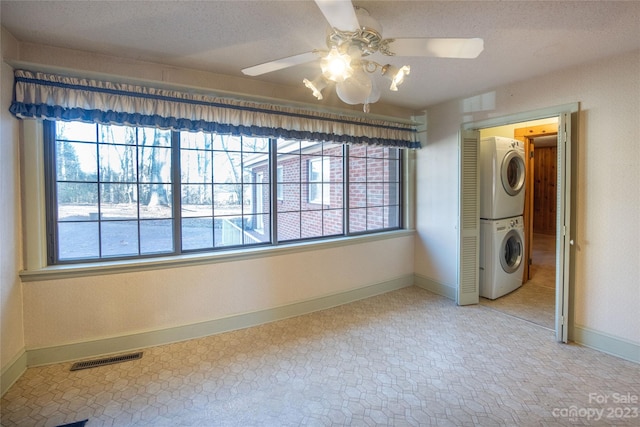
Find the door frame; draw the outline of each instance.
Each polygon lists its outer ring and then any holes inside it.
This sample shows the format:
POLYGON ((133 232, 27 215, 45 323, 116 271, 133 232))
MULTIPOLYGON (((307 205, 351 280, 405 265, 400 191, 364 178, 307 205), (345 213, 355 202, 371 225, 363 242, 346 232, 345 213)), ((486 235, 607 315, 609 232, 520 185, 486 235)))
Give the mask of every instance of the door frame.
MULTIPOLYGON (((525 237, 525 265, 523 275, 523 279, 525 282, 530 279, 530 273, 531 257, 533 238, 533 223, 534 177, 532 173, 526 173, 525 178, 525 196, 524 215, 525 237)), ((537 137, 551 135, 557 135, 558 131, 559 121, 558 123, 548 124, 518 128, 514 129, 514 139, 524 142, 525 154, 526 171, 533 171, 535 166, 533 139, 537 137)))
MULTIPOLYGON (((572 225, 572 202, 571 179, 573 172, 572 149, 576 148, 577 132, 572 132, 572 128, 576 129, 577 115, 579 111, 579 103, 573 103, 462 124, 459 137, 460 151, 459 162, 459 189, 460 199, 458 225, 460 233, 458 252, 458 280, 457 301, 459 305, 473 304, 479 301, 478 277, 479 270, 475 269, 475 277, 469 277, 474 271, 470 268, 478 258, 480 245, 477 239, 475 246, 464 243, 463 235, 464 219, 469 217, 471 203, 464 203, 465 188, 473 188, 475 184, 475 204, 479 203, 478 183, 471 183, 473 176, 478 179, 477 173, 467 173, 473 161, 477 162, 477 156, 468 156, 464 153, 473 153, 471 135, 478 134, 480 129, 509 125, 553 117, 558 117, 559 128, 558 132, 557 185, 556 270, 556 339, 560 342, 568 342, 572 304, 569 304, 572 275, 572 264, 573 254, 571 249, 574 239, 575 229, 572 225), (475 289, 468 285, 475 282, 475 289)), ((474 143, 479 146, 479 136, 474 143)))

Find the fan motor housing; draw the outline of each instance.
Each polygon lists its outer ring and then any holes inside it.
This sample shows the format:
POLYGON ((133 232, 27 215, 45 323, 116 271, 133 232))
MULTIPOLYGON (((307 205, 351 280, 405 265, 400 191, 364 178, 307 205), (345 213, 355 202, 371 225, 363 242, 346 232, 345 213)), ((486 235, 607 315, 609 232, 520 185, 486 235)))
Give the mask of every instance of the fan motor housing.
POLYGON ((342 31, 334 28, 327 37, 327 46, 330 48, 335 46, 339 48, 345 46, 349 47, 356 46, 360 51, 362 56, 367 56, 381 50, 383 40, 380 34, 376 30, 364 27, 352 32, 342 31))

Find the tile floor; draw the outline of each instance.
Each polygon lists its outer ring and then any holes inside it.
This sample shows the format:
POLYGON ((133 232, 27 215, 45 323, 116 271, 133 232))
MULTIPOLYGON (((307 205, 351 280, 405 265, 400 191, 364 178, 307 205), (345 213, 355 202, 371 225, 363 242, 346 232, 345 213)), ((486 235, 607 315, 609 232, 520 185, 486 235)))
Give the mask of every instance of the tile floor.
POLYGON ((603 402, 605 396, 640 396, 640 370, 638 365, 584 347, 555 343, 553 331, 480 305, 458 307, 451 301, 414 286, 334 308, 260 326, 179 343, 145 349, 143 359, 81 371, 69 372, 70 363, 30 368, 1 399, 1 426, 52 426, 88 418, 87 426, 474 426, 637 425, 638 403, 603 402))

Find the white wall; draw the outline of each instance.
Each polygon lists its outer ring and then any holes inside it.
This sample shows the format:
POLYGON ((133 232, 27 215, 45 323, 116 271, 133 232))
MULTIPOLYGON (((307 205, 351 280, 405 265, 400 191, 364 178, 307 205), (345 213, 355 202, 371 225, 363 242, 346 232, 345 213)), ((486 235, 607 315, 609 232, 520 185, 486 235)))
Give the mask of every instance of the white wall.
POLYGON ((640 149, 638 129, 640 114, 640 51, 630 53, 501 87, 472 98, 455 100, 431 107, 427 111, 427 145, 417 155, 417 205, 416 274, 449 286, 456 284, 456 253, 458 198, 458 133, 463 122, 473 122, 580 101, 578 130, 576 200, 576 248, 574 305, 576 326, 638 344, 640 340, 640 270, 640 190, 640 149))
POLYGON ((413 273, 413 235, 352 245, 237 261, 167 269, 24 283, 25 332, 27 349, 37 349, 154 331, 194 324, 273 308, 335 294, 409 276, 413 273))
MULTIPOLYGON (((8 111, 12 96, 13 78, 13 69, 2 60, 1 65, 0 115, 0 262, 0 369, 2 373, 24 353, 23 314, 23 306, 21 285, 18 275, 22 261, 22 250, 20 229, 21 225, 19 161, 19 132, 18 123, 8 111)), ((15 40, 2 29, 2 58, 6 52, 16 48, 15 40)), ((2 383, 2 391, 7 384, 2 383)))

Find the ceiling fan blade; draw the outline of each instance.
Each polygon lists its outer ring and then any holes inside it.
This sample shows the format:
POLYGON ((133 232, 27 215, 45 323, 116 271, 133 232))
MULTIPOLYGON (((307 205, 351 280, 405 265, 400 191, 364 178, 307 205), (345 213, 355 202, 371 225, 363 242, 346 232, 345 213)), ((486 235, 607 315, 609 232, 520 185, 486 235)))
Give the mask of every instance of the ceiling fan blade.
POLYGON ((285 68, 310 62, 318 59, 318 55, 314 51, 301 54, 295 55, 265 63, 242 69, 241 71, 246 75, 252 76, 256 76, 279 70, 285 68))
POLYGON ((314 0, 322 12, 331 27, 344 31, 354 31, 359 28, 359 23, 351 0, 314 0))
POLYGON ((398 38, 389 44, 389 50, 398 56, 418 56, 431 57, 472 59, 477 57, 484 49, 484 41, 480 38, 398 38))

